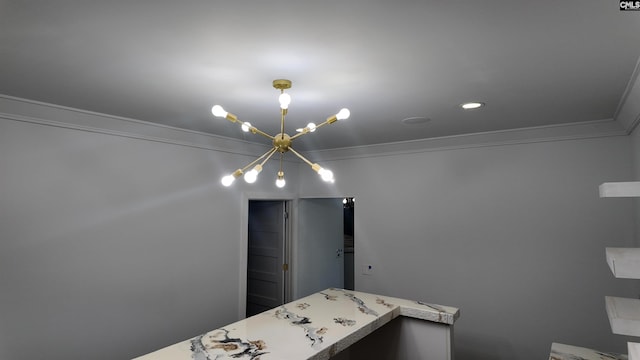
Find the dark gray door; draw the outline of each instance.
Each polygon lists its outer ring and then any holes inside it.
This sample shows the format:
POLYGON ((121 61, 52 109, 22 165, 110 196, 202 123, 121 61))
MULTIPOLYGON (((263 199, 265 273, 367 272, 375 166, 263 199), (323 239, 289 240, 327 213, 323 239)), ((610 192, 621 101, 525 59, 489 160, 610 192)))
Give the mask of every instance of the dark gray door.
POLYGON ((249 204, 248 229, 248 251, 246 317, 251 316, 278 306, 284 303, 284 248, 286 232, 286 210, 284 201, 251 200, 249 204))

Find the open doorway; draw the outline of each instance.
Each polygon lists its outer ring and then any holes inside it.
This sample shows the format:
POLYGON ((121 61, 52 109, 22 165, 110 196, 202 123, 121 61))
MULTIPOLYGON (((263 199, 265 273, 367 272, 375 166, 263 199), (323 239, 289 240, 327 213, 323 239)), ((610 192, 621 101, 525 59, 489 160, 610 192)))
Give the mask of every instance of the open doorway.
POLYGON ((242 276, 240 294, 241 302, 240 315, 248 317, 290 301, 330 287, 354 289, 354 198, 341 198, 306 198, 295 200, 252 199, 246 198, 247 208, 245 250, 240 262, 242 276))
POLYGON ((344 289, 353 290, 355 289, 354 279, 355 271, 355 260, 354 231, 354 219, 355 203, 353 197, 346 197, 343 199, 343 203, 344 251, 344 289))
POLYGON ((289 284, 287 273, 288 269, 288 249, 290 228, 288 212, 289 202, 281 200, 249 200, 247 263, 246 318, 283 304, 288 300, 286 295, 288 290, 289 284))
POLYGON ((302 297, 331 287, 354 289, 354 257, 355 253, 354 240, 354 204, 353 197, 341 198, 302 198, 298 202, 296 225, 298 229, 296 243, 294 278, 296 283, 296 297, 302 297))

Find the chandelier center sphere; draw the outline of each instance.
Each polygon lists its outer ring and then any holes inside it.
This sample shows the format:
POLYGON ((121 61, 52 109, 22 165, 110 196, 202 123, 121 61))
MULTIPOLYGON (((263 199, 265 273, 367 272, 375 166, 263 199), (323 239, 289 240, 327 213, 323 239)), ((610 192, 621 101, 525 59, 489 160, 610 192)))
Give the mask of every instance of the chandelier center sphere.
POLYGON ((285 133, 281 133, 274 136, 273 143, 274 147, 281 153, 284 153, 288 151, 290 146, 291 146, 292 141, 289 135, 285 133))

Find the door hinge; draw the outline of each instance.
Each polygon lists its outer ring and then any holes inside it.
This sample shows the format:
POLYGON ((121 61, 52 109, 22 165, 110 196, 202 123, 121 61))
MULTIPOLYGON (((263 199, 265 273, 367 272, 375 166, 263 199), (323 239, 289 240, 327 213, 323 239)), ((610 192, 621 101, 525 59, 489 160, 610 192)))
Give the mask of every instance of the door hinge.
POLYGON ((284 271, 288 271, 289 267, 289 265, 287 264, 283 264, 282 266, 282 270, 284 271))

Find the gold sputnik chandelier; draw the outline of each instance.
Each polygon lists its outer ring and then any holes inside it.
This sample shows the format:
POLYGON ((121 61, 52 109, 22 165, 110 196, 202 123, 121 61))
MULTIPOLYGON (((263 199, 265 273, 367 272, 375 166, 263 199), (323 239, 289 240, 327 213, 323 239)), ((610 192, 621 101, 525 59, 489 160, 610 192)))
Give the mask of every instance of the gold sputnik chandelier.
POLYGON ((241 127, 243 131, 261 135, 272 140, 273 146, 271 149, 244 167, 236 170, 232 173, 223 177, 221 181, 224 186, 229 186, 239 177, 243 175, 246 183, 254 183, 257 179, 258 174, 262 171, 263 166, 276 152, 280 152, 280 167, 277 175, 276 186, 280 188, 285 186, 284 173, 282 163, 284 153, 290 151, 307 164, 320 175, 323 180, 329 182, 334 182, 333 172, 320 166, 316 163, 311 162, 291 147, 292 141, 303 135, 313 132, 324 125, 331 124, 339 120, 347 119, 350 115, 349 110, 345 108, 341 109, 338 113, 329 117, 323 122, 317 125, 313 123, 309 123, 305 128, 297 129, 297 134, 290 136, 284 132, 285 120, 291 100, 291 96, 283 91, 290 88, 292 84, 290 80, 282 79, 273 80, 273 87, 281 92, 279 99, 281 111, 280 132, 274 136, 272 136, 258 129, 250 123, 238 120, 237 116, 224 110, 219 104, 212 107, 212 114, 217 117, 225 118, 233 123, 238 123, 241 127), (253 166, 252 170, 247 170, 253 166))

